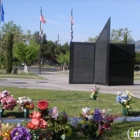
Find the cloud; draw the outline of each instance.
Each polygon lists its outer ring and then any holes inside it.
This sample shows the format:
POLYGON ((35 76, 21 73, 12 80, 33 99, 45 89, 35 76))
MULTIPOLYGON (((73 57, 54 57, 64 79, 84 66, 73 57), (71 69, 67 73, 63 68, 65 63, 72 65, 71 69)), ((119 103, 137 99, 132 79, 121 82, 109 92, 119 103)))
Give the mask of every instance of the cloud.
POLYGON ((59 23, 52 20, 47 19, 47 22, 50 23, 57 25, 61 27, 65 27, 63 25, 59 23))

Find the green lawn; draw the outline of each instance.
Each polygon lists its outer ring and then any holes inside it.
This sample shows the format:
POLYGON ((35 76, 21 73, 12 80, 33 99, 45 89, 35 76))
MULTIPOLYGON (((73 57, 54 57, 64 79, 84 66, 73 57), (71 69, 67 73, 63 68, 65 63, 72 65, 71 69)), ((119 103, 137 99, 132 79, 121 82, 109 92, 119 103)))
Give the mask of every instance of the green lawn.
POLYGON ((3 69, 0 69, 0 79, 7 78, 16 78, 29 79, 43 79, 41 80, 46 79, 41 76, 39 76, 35 74, 30 72, 28 73, 26 73, 20 70, 19 69, 18 74, 12 74, 14 73, 8 74, 5 73, 7 72, 3 69))
MULTIPOLYGON (((36 106, 36 104, 38 100, 47 99, 45 100, 49 101, 50 107, 54 107, 57 106, 60 111, 66 110, 65 111, 71 116, 79 116, 79 112, 80 113, 82 108, 85 107, 105 109, 112 109, 112 114, 120 115, 121 117, 122 113, 122 109, 120 104, 116 103, 115 99, 116 97, 115 95, 109 94, 105 94, 99 93, 98 96, 97 100, 94 100, 90 98, 90 92, 74 91, 67 91, 53 90, 35 89, 14 88, 8 88, 10 87, 4 88, 6 87, 0 87, 0 91, 6 90, 10 91, 11 94, 14 95, 15 99, 16 99, 21 96, 27 96, 31 98, 34 102, 36 106)), ((132 115, 134 115, 133 111, 134 112, 140 115, 139 111, 140 103, 140 99, 136 98, 135 97, 134 102, 132 105, 133 110, 132 115)), ((19 111, 17 106, 12 112, 19 111)), ((5 113, 7 112, 8 114, 8 111, 5 111, 5 113)), ((37 110, 37 108, 34 109, 37 110)))
MULTIPOLYGON (((34 89, 14 88, 10 88, 0 87, 0 91, 6 90, 10 91, 11 94, 14 95, 15 99, 16 99, 21 96, 27 96, 34 100, 35 106, 35 110, 37 110, 36 105, 38 100, 46 99, 49 103, 49 107, 57 107, 60 112, 64 110, 70 116, 76 116, 78 117, 83 107, 97 108, 102 109, 108 109, 106 108, 112 109, 112 114, 122 116, 122 109, 120 105, 121 104, 116 103, 115 99, 116 97, 115 95, 98 93, 98 97, 97 100, 94 100, 90 99, 90 92, 69 91, 49 90, 34 89)), ((111 130, 106 133, 106 135, 108 138, 108 140, 127 140, 127 134, 126 136, 127 130, 131 127, 133 127, 138 130, 140 128, 138 124, 140 122, 116 122, 112 124, 111 130)), ((23 117, 23 112, 19 111, 18 107, 19 106, 15 107, 13 111, 5 111, 4 114, 3 118, 19 118, 23 117)), ((135 98, 134 102, 132 105, 133 110, 132 115, 140 115, 140 108, 139 110, 140 104, 140 99, 136 98, 135 98)), ((85 138, 76 136, 74 136, 67 139, 68 140, 86 140, 85 138)))

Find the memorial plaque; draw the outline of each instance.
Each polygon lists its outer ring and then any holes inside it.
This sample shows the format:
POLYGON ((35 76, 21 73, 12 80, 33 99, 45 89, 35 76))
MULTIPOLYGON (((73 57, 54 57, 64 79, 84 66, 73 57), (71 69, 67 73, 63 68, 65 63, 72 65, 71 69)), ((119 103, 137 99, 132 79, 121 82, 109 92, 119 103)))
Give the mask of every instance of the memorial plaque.
POLYGON ((95 44, 93 43, 88 43, 82 42, 84 43, 78 42, 71 42, 70 47, 70 65, 69 82, 71 84, 75 83, 80 84, 93 84, 94 80, 94 48, 95 44))
POLYGON ((133 44, 110 44, 110 49, 109 66, 109 85, 131 85, 133 84, 134 76, 134 59, 135 49, 135 45, 133 44))

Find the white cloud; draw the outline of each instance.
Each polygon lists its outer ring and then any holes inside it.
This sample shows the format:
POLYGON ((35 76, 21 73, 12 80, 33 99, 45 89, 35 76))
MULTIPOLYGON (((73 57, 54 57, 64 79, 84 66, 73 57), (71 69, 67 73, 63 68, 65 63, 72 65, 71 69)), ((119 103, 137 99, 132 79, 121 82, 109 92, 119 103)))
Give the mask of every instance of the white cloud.
POLYGON ((65 27, 63 25, 55 21, 47 19, 47 22, 50 23, 57 25, 61 27, 65 27))

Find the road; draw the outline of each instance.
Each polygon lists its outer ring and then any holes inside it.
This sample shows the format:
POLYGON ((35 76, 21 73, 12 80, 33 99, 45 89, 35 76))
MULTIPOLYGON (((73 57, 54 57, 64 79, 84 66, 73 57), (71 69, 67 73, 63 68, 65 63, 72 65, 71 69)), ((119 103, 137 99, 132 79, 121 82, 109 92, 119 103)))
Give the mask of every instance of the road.
MULTIPOLYGON (((58 90, 66 90, 83 91, 89 91, 90 94, 93 90, 94 84, 69 84, 69 74, 67 73, 63 73, 62 71, 58 70, 55 68, 42 68, 41 71, 41 75, 38 74, 39 72, 38 68, 29 68, 29 71, 33 72, 38 75, 43 77, 47 79, 46 80, 34 79, 26 79, 10 78, 6 78, 2 80, 1 79, 0 86, 9 87, 29 88, 32 89, 41 89, 58 90)), ((134 85, 127 85, 113 86, 99 85, 95 85, 99 87, 100 87, 100 92, 105 93, 115 94, 116 96, 117 91, 125 92, 126 90, 130 90, 134 95, 136 97, 140 98, 140 80, 135 80, 134 83, 134 85)))

